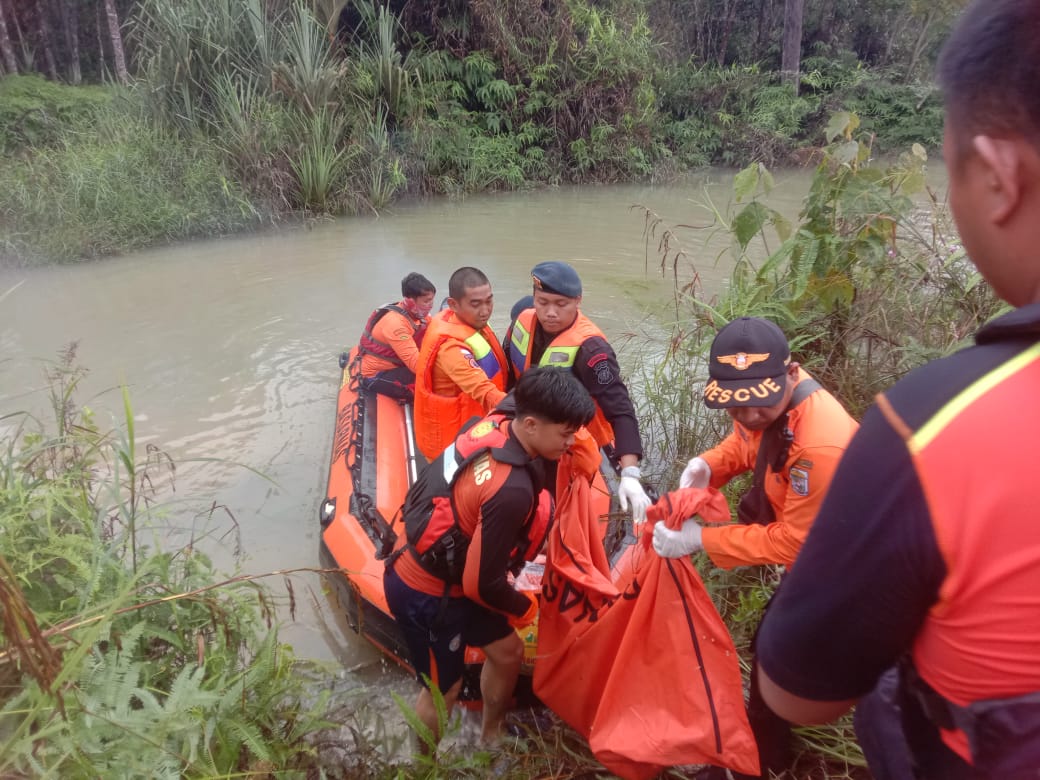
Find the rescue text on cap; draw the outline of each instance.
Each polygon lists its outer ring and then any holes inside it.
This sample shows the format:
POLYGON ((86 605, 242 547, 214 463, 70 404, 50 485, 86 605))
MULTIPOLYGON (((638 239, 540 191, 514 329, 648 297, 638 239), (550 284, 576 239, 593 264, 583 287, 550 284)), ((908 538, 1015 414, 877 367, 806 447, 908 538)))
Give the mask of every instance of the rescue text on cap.
POLYGON ((709 408, 725 408, 741 406, 760 407, 772 406, 780 401, 786 387, 786 375, 790 360, 789 344, 782 331, 774 323, 761 318, 743 317, 729 323, 720 330, 712 344, 709 357, 709 381, 705 387, 703 396, 704 402, 709 408))

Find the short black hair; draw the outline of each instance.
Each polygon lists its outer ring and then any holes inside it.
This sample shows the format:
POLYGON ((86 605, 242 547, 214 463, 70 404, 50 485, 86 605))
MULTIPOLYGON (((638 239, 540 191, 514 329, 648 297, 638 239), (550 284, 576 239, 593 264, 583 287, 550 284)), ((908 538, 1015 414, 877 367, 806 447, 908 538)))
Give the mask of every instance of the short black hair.
POLYGON ((486 285, 490 283, 486 275, 478 269, 471 267, 461 267, 454 272, 449 280, 449 286, 448 290, 450 298, 457 301, 463 299, 467 290, 486 285))
POLYGON ((979 133, 999 137, 1020 136, 1040 147, 1040 90, 1036 85, 1040 69, 1040 4, 1035 0, 974 0, 962 14, 941 52, 937 69, 938 80, 943 90, 948 122, 959 145, 979 133))
POLYGON ((402 296, 406 298, 417 298, 427 293, 436 293, 436 288, 433 283, 420 273, 415 272, 411 272, 402 279, 401 284, 401 288, 402 296))
POLYGON ((566 424, 576 427, 589 424, 595 414, 595 406, 589 394, 569 369, 542 366, 532 368, 521 375, 513 391, 517 419, 532 416, 556 424, 566 424))

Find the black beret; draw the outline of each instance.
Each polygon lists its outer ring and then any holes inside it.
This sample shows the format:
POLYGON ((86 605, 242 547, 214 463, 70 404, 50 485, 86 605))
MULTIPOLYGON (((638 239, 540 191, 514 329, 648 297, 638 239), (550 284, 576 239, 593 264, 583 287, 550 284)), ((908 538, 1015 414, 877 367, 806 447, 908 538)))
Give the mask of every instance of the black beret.
POLYGON ((535 266, 531 272, 535 291, 542 291, 573 298, 581 297, 582 293, 582 286, 580 278, 574 269, 568 264, 558 261, 546 261, 535 266))

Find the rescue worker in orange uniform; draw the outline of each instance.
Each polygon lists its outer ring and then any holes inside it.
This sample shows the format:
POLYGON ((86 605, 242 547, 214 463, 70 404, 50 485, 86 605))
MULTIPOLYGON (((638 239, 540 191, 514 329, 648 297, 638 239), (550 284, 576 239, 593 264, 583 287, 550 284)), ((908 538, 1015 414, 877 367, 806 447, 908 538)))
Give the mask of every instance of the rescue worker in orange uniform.
POLYGON ((461 691, 465 646, 482 647, 486 657, 481 673, 482 741, 491 741, 503 733, 505 714, 517 680, 523 656, 523 642, 515 630, 536 620, 538 602, 536 594, 514 590, 506 576, 539 552, 548 533, 551 501, 545 487, 547 461, 557 461, 573 443, 575 432, 592 418, 595 409, 589 396, 568 372, 545 368, 526 373, 500 408, 460 434, 452 445, 422 473, 407 495, 404 507, 405 525, 424 529, 413 545, 402 535, 385 574, 384 587, 388 604, 404 635, 421 688, 414 711, 439 740, 437 711, 428 684, 438 687, 450 714, 461 691))
POLYGON ((371 314, 359 342, 361 386, 389 396, 411 400, 419 351, 429 320, 437 288, 423 275, 413 272, 402 279, 401 285, 402 299, 396 303, 385 304, 371 314))
POLYGON ((949 180, 949 201, 966 253, 996 294, 1016 309, 987 323, 975 336, 975 345, 914 370, 876 399, 848 450, 800 556, 764 620, 759 636, 760 684, 765 701, 778 713, 800 724, 834 720, 870 692, 886 669, 897 667, 899 719, 917 780, 1015 780, 1040 777, 1040 516, 1036 495, 1036 442, 1040 436, 1040 92, 1040 4, 1033 0, 976 0, 963 13, 939 56, 938 79, 946 104, 944 154, 949 180))
POLYGON ((569 368, 589 393, 596 405, 596 416, 588 428, 598 447, 612 446, 620 466, 619 500, 622 510, 628 511, 630 504, 634 523, 642 523, 651 501, 640 482, 640 462, 643 452, 637 418, 627 387, 622 380, 615 353, 600 329, 581 312, 582 286, 579 276, 570 265, 556 260, 537 264, 531 271, 533 286, 533 307, 520 312, 513 320, 507 356, 511 379, 515 379, 535 365, 569 368))
MULTIPOLYGON (((817 514, 835 470, 858 425, 837 400, 791 358, 788 341, 779 327, 766 319, 742 317, 722 327, 714 339, 709 352, 709 379, 702 396, 707 408, 726 409, 733 421, 733 431, 717 446, 690 460, 680 479, 680 488, 719 488, 742 473, 753 472, 753 485, 738 504, 738 523, 703 527, 694 519, 688 519, 680 530, 669 530, 662 521, 654 524, 653 547, 663 557, 680 557, 704 550, 714 565, 725 569, 754 564, 793 564, 817 514)), ((763 777, 783 773, 790 765, 790 724, 778 718, 763 704, 753 677, 748 708, 749 719, 758 744, 763 777)), ((703 772, 705 778, 725 778, 725 769, 703 772)))
POLYGON ((432 319, 420 350, 416 370, 415 407, 415 434, 418 448, 429 461, 435 458, 453 441, 464 423, 472 417, 487 414, 504 398, 506 385, 505 359, 500 342, 488 324, 493 308, 493 291, 486 275, 476 268, 464 267, 454 271, 449 281, 448 308, 437 313, 432 319))

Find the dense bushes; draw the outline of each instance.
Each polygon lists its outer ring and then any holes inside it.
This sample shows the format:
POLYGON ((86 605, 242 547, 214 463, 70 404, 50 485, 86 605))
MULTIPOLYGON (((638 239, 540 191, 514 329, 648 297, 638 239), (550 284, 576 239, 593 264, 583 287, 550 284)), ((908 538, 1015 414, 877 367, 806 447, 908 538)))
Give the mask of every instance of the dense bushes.
POLYGON ((84 121, 74 133, 66 131, 54 143, 8 160, 0 168, 0 261, 70 260, 119 252, 154 243, 167 242, 202 234, 225 233, 257 222, 258 214, 237 182, 225 171, 223 158, 212 146, 192 143, 147 123, 126 111, 84 121))
POLYGON ((829 114, 844 107, 856 110, 881 153, 914 142, 938 145, 942 113, 930 85, 896 83, 885 72, 869 71, 849 52, 821 48, 805 59, 799 96, 758 65, 709 65, 699 61, 674 62, 638 0, 603 5, 574 0, 549 6, 532 0, 433 8, 396 17, 381 3, 354 2, 360 31, 346 40, 330 39, 325 22, 304 6, 287 3, 140 0, 127 24, 137 82, 127 93, 93 87, 73 89, 28 76, 0 80, 0 144, 5 162, 0 177, 0 257, 22 261, 88 257, 200 234, 221 233, 300 211, 330 214, 378 211, 404 193, 461 193, 573 181, 609 182, 665 176, 695 166, 800 163, 812 158, 829 114))
POLYGON ((30 147, 54 147, 71 133, 89 130, 102 110, 108 108, 112 100, 112 92, 101 87, 84 87, 73 89, 60 84, 50 82, 37 75, 0 77, 0 155, 10 155, 30 147))

